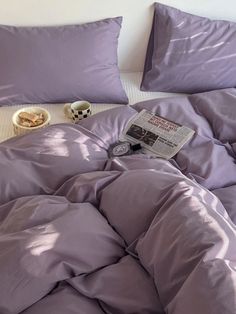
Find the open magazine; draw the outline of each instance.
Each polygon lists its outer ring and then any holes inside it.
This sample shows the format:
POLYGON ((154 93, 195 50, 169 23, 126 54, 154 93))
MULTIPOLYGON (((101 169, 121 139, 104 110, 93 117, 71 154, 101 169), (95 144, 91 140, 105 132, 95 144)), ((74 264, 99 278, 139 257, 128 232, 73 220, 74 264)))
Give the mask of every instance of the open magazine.
POLYGON ((132 143, 140 143, 142 147, 153 153, 159 157, 169 159, 174 156, 189 139, 193 136, 194 132, 193 130, 187 127, 171 121, 164 118, 160 116, 154 114, 144 109, 131 120, 127 125, 121 135, 121 140, 125 140, 132 143))

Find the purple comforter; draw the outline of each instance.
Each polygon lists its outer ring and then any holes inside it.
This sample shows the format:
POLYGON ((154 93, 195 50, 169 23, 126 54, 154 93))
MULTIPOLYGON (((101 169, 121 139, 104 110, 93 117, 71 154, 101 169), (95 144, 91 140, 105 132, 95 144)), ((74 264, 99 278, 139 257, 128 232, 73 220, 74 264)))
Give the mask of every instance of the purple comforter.
POLYGON ((49 314, 132 314, 236 314, 236 308, 236 98, 235 88, 183 97, 153 100, 139 103, 132 107, 116 108, 81 121, 80 125, 62 124, 4 142, 0 146, 0 313, 49 314), (127 121, 143 108, 150 110, 194 129, 196 133, 192 140, 181 149, 174 159, 167 161, 140 154, 118 158, 108 159, 107 150, 109 145, 117 141, 120 133, 127 121))

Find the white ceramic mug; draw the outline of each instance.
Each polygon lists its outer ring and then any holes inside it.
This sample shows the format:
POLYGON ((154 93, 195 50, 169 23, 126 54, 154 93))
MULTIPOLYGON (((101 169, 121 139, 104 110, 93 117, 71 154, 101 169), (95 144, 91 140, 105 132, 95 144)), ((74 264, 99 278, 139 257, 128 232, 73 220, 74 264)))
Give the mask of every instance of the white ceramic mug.
POLYGON ((78 121, 83 119, 91 115, 92 114, 91 107, 91 103, 87 102, 89 101, 85 101, 81 100, 83 101, 77 101, 70 104, 68 103, 64 105, 64 113, 68 118, 72 119, 74 123, 78 122, 78 121))

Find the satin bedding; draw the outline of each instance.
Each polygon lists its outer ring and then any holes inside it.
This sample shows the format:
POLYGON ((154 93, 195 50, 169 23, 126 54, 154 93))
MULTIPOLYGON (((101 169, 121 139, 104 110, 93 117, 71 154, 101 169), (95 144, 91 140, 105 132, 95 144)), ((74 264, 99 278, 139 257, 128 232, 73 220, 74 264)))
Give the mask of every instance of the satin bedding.
POLYGON ((13 138, 0 144, 0 293, 0 314, 22 313, 27 314, 51 313, 64 314, 136 313, 207 314, 235 314, 236 310, 236 143, 236 89, 227 89, 188 96, 150 100, 131 106, 120 107, 89 117, 78 125, 60 124, 20 137, 13 138), (143 108, 157 113, 169 119, 195 129, 195 135, 172 160, 168 161, 141 154, 109 159, 107 152, 110 145, 116 142, 127 121, 143 108))

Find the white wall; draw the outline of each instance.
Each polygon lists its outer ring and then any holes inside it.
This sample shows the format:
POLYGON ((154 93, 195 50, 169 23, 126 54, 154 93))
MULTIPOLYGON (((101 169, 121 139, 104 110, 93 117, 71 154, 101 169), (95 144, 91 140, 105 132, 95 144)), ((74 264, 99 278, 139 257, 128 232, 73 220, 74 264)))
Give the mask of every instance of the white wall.
MULTIPOLYGON (((124 18, 119 44, 119 62, 121 70, 131 70, 139 71, 143 69, 144 58, 152 19, 153 9, 153 0, 0 0, 0 24, 17 25, 53 25, 64 24, 81 23, 109 17, 122 15, 124 18)), ((161 0, 160 2, 180 9, 191 13, 218 19, 228 19, 236 22, 236 0, 161 0)))

